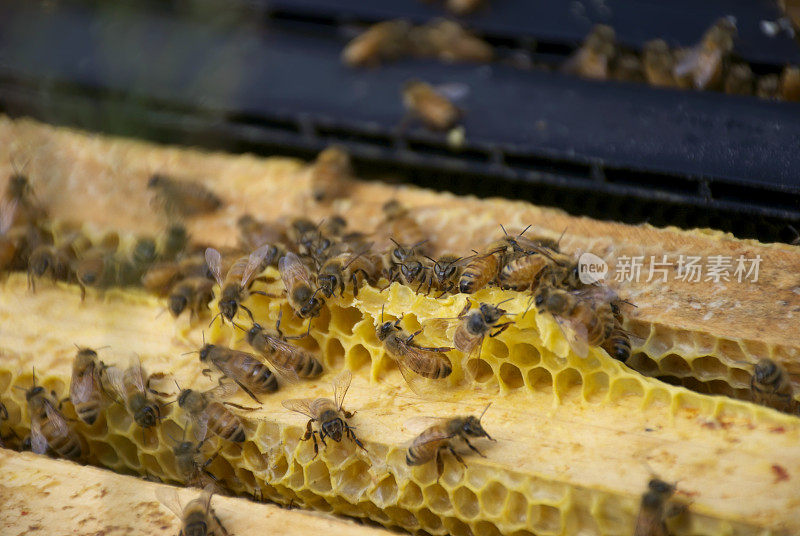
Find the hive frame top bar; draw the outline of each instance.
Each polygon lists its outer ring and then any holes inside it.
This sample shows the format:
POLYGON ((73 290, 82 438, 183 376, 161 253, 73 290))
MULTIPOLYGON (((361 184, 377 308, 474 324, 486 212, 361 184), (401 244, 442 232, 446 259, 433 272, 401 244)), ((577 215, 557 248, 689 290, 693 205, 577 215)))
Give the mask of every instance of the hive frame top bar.
POLYGON ((449 65, 428 61, 404 61, 369 70, 350 70, 340 64, 339 55, 346 40, 335 32, 316 32, 312 25, 257 24, 234 28, 214 26, 201 19, 182 20, 161 9, 96 10, 85 5, 67 3, 45 11, 29 6, 9 7, 0 25, 0 103, 8 100, 8 88, 29 92, 32 99, 41 99, 41 88, 66 84, 93 99, 113 92, 128 101, 145 102, 151 112, 145 115, 147 121, 163 120, 163 110, 174 111, 181 124, 206 119, 207 134, 225 137, 244 126, 253 137, 295 147, 318 149, 329 142, 343 143, 362 156, 372 154, 375 159, 449 167, 450 171, 477 172, 501 180, 535 184, 550 183, 589 193, 607 193, 784 218, 790 221, 800 220, 800 151, 792 150, 800 134, 800 105, 704 92, 671 91, 615 82, 597 83, 540 71, 523 71, 504 65, 449 65), (404 115, 399 91, 404 81, 414 76, 436 83, 459 82, 471 88, 464 103, 466 143, 460 152, 449 149, 443 136, 414 127, 399 131, 404 115), (33 47, 31 35, 41 40, 33 47))

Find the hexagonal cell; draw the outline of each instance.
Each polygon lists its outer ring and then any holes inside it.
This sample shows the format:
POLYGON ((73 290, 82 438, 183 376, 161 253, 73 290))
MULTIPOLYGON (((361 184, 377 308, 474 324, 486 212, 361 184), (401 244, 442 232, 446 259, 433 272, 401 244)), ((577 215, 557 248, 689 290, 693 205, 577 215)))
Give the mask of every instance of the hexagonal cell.
POLYGON ((423 488, 423 495, 426 499, 428 507, 434 512, 441 514, 445 514, 452 511, 452 505, 450 501, 450 497, 446 490, 439 484, 434 484, 423 488))
POLYGON ((473 525, 473 534, 483 536, 502 536, 502 534, 496 525, 490 522, 486 521, 479 521, 473 525))
POLYGON ((534 530, 543 534, 562 534, 561 525, 562 520, 561 511, 557 507, 541 504, 531 506, 531 522, 534 530))
POLYGON ((508 493, 508 489, 502 484, 493 480, 481 491, 480 496, 481 505, 484 511, 490 516, 497 516, 501 514, 504 508, 508 493))
POLYGON ((128 432, 134 424, 132 418, 125 407, 120 404, 114 403, 106 408, 106 419, 110 429, 124 433, 128 432))
POLYGON ((490 355, 495 359, 501 361, 507 359, 509 352, 508 347, 506 343, 496 338, 486 336, 483 341, 483 351, 484 355, 490 355))
POLYGON ((517 389, 525 385, 519 368, 509 363, 502 363, 499 372, 499 377, 502 384, 504 386, 508 389, 517 389))
POLYGON ((609 386, 609 376, 604 372, 596 372, 591 374, 587 377, 583 387, 583 396, 588 402, 595 403, 601 402, 608 392, 609 386))
POLYGON ((394 506, 385 506, 383 509, 387 516, 395 523, 399 526, 407 528, 411 528, 419 526, 419 522, 412 513, 404 509, 394 506))
POLYGON ((533 345, 526 343, 517 343, 511 348, 509 360, 521 367, 525 367, 526 368, 538 364, 541 360, 541 356, 538 349, 533 345))
POLYGON ((372 490, 370 494, 373 501, 375 501, 378 506, 385 506, 396 502, 398 494, 398 486, 395 477, 390 473, 383 478, 372 490))
POLYGON ((12 375, 10 371, 0 371, 0 393, 4 393, 10 388, 12 380, 12 375))
POLYGON ((439 533, 442 526, 442 519, 427 508, 422 508, 415 513, 422 529, 433 534, 439 533))
POLYGON ((372 357, 368 350, 362 344, 356 344, 347 351, 346 361, 348 369, 357 370, 371 363, 372 357))
POLYGON ((644 394, 644 386, 638 379, 632 378, 623 378, 625 377, 613 379, 609 389, 609 397, 611 401, 616 401, 623 397, 630 396, 642 397, 644 394))
POLYGON ((138 456, 139 449, 137 445, 124 436, 115 434, 113 434, 108 437, 107 441, 113 448, 117 454, 125 463, 129 467, 138 471, 140 464, 138 456))
POLYGON ((550 371, 542 367, 534 367, 528 371, 526 379, 528 387, 533 390, 541 390, 552 386, 552 377, 550 371))
POLYGON ((451 517, 447 517, 443 519, 443 524, 447 531, 450 536, 474 536, 471 530, 467 524, 457 518, 451 517))
POLYGON ((335 331, 342 335, 352 335, 354 326, 364 318, 363 313, 355 307, 348 307, 344 308, 329 304, 329 308, 331 309, 331 331, 335 331))
POLYGON ((338 339, 333 337, 328 340, 324 354, 324 362, 327 368, 340 368, 343 366, 345 353, 344 347, 338 339))
POLYGON ((630 368, 646 376, 655 376, 659 374, 660 370, 658 363, 642 352, 636 352, 631 354, 630 358, 627 360, 626 365, 630 368))
POLYGON ((305 467, 305 478, 306 486, 316 493, 323 494, 327 494, 332 488, 330 474, 325 464, 322 460, 318 460, 305 467))
POLYGON ((466 365, 468 374, 477 382, 484 383, 494 378, 494 372, 491 366, 485 361, 481 359, 470 359, 466 365))
POLYGON ((730 383, 734 386, 740 388, 749 388, 750 383, 752 376, 752 370, 734 367, 729 369, 730 379, 730 383))
POLYGON ((583 379, 579 371, 573 368, 567 368, 557 373, 555 380, 555 389, 559 396, 567 396, 575 389, 579 388, 583 384, 583 379))
POLYGON ((463 518, 471 519, 477 516, 480 511, 478 497, 473 491, 466 487, 458 487, 453 494, 453 503, 456 510, 463 518))
POLYGON ((119 463, 119 457, 114 449, 105 441, 88 441, 90 450, 94 455, 100 464, 109 467, 113 467, 119 463))
POLYGON ((690 362, 690 366, 697 376, 701 378, 720 377, 728 377, 728 367, 720 361, 717 357, 711 356, 703 356, 695 359, 690 362))
POLYGON ((275 481, 280 480, 284 478, 289 468, 287 458, 282 455, 278 455, 272 462, 272 464, 269 469, 271 480, 275 481))
POLYGON ((686 359, 679 355, 675 354, 670 354, 658 360, 658 365, 661 371, 665 374, 681 377, 690 374, 691 370, 689 363, 687 363, 686 359))
POLYGON ((527 525, 528 517, 528 501, 524 495, 516 491, 510 491, 506 504, 506 517, 509 523, 519 525, 527 525))
POLYGON ((362 460, 355 460, 350 464, 344 470, 334 475, 334 479, 339 496, 340 495, 351 502, 356 502, 363 494, 369 485, 371 480, 369 472, 369 465, 362 460))
POLYGON ((412 482, 407 482, 402 489, 397 503, 407 508, 413 509, 419 507, 423 502, 423 498, 422 491, 419 486, 412 482))

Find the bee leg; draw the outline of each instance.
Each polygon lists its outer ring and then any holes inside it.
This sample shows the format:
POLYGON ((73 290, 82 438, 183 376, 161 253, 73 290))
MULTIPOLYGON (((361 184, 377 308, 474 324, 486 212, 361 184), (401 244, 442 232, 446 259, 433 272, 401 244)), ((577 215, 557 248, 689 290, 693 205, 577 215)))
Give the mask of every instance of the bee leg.
POLYGON ((255 320, 253 315, 249 308, 241 304, 240 303, 239 307, 246 312, 247 312, 252 323, 255 323, 255 320))
POLYGON ((444 471, 444 461, 442 455, 441 457, 441 452, 444 447, 441 447, 436 450, 435 459, 436 457, 437 477, 437 485, 444 471))
POLYGON ((406 344, 410 344, 414 338, 415 337, 421 333, 424 330, 420 329, 409 336, 405 341, 406 344))
POLYGON ((357 297, 358 293, 358 284, 355 272, 351 274, 351 281, 353 288, 353 293, 354 297, 357 297))
POLYGON ((254 411, 259 409, 261 408, 257 408, 242 406, 234 403, 226 402, 222 402, 223 404, 245 411, 254 411))
POLYGON ((80 288, 81 294, 81 302, 85 301, 86 291, 86 289, 84 285, 79 281, 78 284, 80 288))
MULTIPOLYGON (((216 524, 219 528, 221 531, 221 535, 224 536, 229 536, 230 533, 227 530, 224 526, 221 521, 218 517, 215 512, 211 511, 209 507, 209 512, 213 518, 216 524)), ((216 532, 213 532, 214 536, 216 536, 216 532)))
POLYGON ((345 417, 349 419, 357 413, 357 411, 351 411, 353 412, 343 410, 345 417))
POLYGON ((512 322, 508 322, 506 323, 493 326, 498 330, 488 336, 492 337, 495 337, 504 331, 511 325, 514 323, 512 322))
MULTIPOLYGON (((462 465, 466 468, 468 467, 461 456, 459 455, 451 445, 447 445, 448 450, 449 450, 459 463, 462 465)), ((474 447, 470 447, 474 449, 475 451, 474 447)))
POLYGON ((367 451, 367 450, 361 442, 356 436, 352 430, 351 426, 346 426, 346 432, 348 436, 354 442, 359 446, 362 450, 367 451))
POLYGON ((463 437, 464 441, 468 447, 482 457, 486 458, 486 456, 481 453, 477 448, 472 445, 466 437, 463 437))

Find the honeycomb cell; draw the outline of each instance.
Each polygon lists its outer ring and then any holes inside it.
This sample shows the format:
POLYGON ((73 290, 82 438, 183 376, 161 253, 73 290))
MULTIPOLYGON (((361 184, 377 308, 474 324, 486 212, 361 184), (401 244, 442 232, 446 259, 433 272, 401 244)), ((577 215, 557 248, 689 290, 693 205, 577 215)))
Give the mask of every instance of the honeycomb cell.
POLYGON ((552 377, 550 371, 542 367, 534 367, 527 372, 527 385, 533 390, 541 390, 550 387, 552 384, 552 377))
POLYGON ((473 491, 466 487, 458 487, 453 494, 453 503, 456 510, 462 517, 462 518, 471 519, 477 516, 480 512, 478 497, 473 491))
POLYGON ((583 396, 588 402, 595 403, 600 403, 608 392, 609 386, 609 376, 604 372, 595 372, 587 377, 583 387, 583 396))
POLYGON ((739 368, 734 367, 729 369, 730 381, 734 386, 739 387, 749 387, 752 375, 752 373, 750 370, 739 368))
POLYGON ((739 342, 725 339, 718 339, 717 344, 716 353, 723 356, 727 359, 734 361, 744 361, 748 358, 739 342))
POLYGON ((485 361, 481 359, 470 359, 467 363, 467 371, 474 381, 481 383, 485 383, 494 378, 494 372, 491 366, 485 361))
POLYGON ((663 373, 679 377, 683 377, 691 373, 691 368, 686 359, 676 354, 670 354, 657 361, 658 365, 663 373))
POLYGON ((641 397, 644 395, 644 387, 641 381, 635 378, 626 378, 615 378, 612 382, 609 389, 609 396, 612 401, 616 401, 624 397, 628 397, 632 396, 641 397))
POLYGON ((10 371, 0 370, 0 393, 4 393, 10 388, 13 376, 10 371))
POLYGON ((482 509, 490 516, 497 516, 501 514, 504 509, 506 500, 509 492, 507 488, 502 484, 492 480, 481 492, 480 498, 482 509))
POLYGON ((329 338, 324 355, 325 364, 327 368, 341 368, 344 363, 345 350, 341 342, 335 338, 329 338))
POLYGON ((161 467, 158 459, 154 456, 150 454, 144 453, 140 453, 140 462, 143 470, 150 474, 157 475, 162 475, 164 471, 161 467))
POLYGON ((90 441, 89 444, 90 451, 94 454, 101 465, 110 466, 114 466, 118 464, 119 458, 116 451, 105 441, 90 441))
POLYGON ((566 396, 571 394, 576 389, 582 385, 583 379, 580 373, 576 369, 568 368, 557 373, 555 381, 555 388, 560 397, 566 396))
POLYGON ((526 343, 517 343, 512 348, 510 354, 509 361, 521 367, 527 368, 538 364, 541 360, 541 356, 538 349, 533 345, 526 343))
POLYGON ((472 532, 468 525, 459 519, 452 517, 447 517, 443 520, 443 524, 447 531, 450 536, 473 536, 472 532))
POLYGON ((390 473, 379 482, 372 491, 370 495, 378 506, 382 506, 392 504, 397 500, 398 492, 398 488, 397 483, 393 475, 390 473))
POLYGON ((519 368, 508 363, 504 363, 500 365, 499 375, 501 383, 508 389, 517 389, 523 386, 524 382, 519 368))
POLYGON ((305 467, 305 478, 306 486, 317 494, 327 494, 332 488, 330 474, 325 464, 322 460, 318 460, 305 467))
POLYGON ((452 511, 452 506, 448 492, 439 484, 433 484, 423 488, 423 495, 426 499, 427 505, 434 512, 441 514, 446 514, 452 511))
POLYGON ((439 533, 442 527, 442 519, 427 508, 422 508, 416 512, 416 516, 421 528, 426 531, 433 534, 439 533))
POLYGON ((357 370, 370 364, 372 360, 372 357, 368 350, 361 344, 356 344, 349 349, 347 353, 347 366, 353 370, 357 370))
POLYGON ((410 509, 415 509, 423 504, 423 498, 422 491, 419 486, 412 482, 408 482, 403 489, 400 497, 398 503, 410 509))
POLYGON ((513 525, 526 525, 528 520, 528 502, 524 495, 516 491, 510 491, 506 504, 506 516, 508 521, 513 525))
POLYGON ((488 337, 488 336, 484 338, 482 351, 483 355, 490 355, 495 359, 500 361, 508 359, 509 352, 508 347, 505 342, 496 338, 488 337))
POLYGON ((727 377, 728 375, 728 369, 718 358, 711 356, 704 356, 692 360, 690 364, 692 369, 698 378, 727 377))
POLYGON ((473 534, 483 536, 502 536, 502 534, 496 525, 490 522, 486 521, 479 521, 474 525, 473 534))
POLYGON ((283 454, 276 456, 272 461, 272 463, 269 467, 269 471, 271 476, 271 480, 275 481, 282 480, 285 476, 288 470, 289 466, 287 459, 283 454))
POLYGON ((534 530, 546 534, 558 534, 562 533, 561 526, 562 518, 560 509, 557 507, 541 504, 531 506, 531 519, 534 530))
POLYGON ((139 449, 135 443, 134 443, 126 437, 115 434, 109 436, 108 441, 114 450, 127 466, 138 471, 140 467, 140 464, 138 456, 139 449))
POLYGON ((110 429, 124 433, 129 432, 134 425, 133 420, 127 410, 120 404, 112 404, 106 408, 106 420, 110 429))
POLYGON ((305 483, 305 479, 303 467, 299 461, 295 457, 291 463, 289 473, 284 477, 283 481, 287 486, 293 489, 302 489, 305 483))
POLYGON ((351 502, 358 502, 370 483, 369 465, 362 460, 356 460, 346 467, 338 476, 336 483, 338 494, 351 502))
POLYGON ((419 526, 419 523, 414 515, 407 510, 394 506, 387 506, 382 509, 388 517, 396 524, 403 527, 412 528, 419 526))
POLYGON ((364 318, 363 314, 357 307, 348 307, 344 308, 333 305, 330 305, 331 313, 331 330, 338 332, 339 335, 352 335, 354 326, 364 318))

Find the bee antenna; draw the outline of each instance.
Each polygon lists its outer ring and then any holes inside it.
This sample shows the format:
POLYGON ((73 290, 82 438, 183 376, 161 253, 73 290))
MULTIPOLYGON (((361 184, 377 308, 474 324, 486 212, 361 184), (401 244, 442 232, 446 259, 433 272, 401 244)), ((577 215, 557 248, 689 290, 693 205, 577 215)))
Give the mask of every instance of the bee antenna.
POLYGON ((418 242, 412 246, 411 247, 412 250, 415 249, 421 245, 426 243, 430 241, 427 238, 418 242))
MULTIPOLYGON (((175 443, 178 444, 182 443, 182 439, 181 441, 179 441, 172 436, 169 432, 165 430, 165 434, 175 443)), ((184 433, 185 435, 185 431, 184 429, 184 433)))
POLYGON ((36 384, 35 368, 33 365, 32 368, 32 373, 33 385, 35 388, 36 384))
POLYGON ((389 240, 395 244, 398 248, 402 248, 403 246, 397 242, 394 238, 390 237, 389 236, 389 240))
MULTIPOLYGON (((247 330, 241 326, 236 323, 232 321, 233 322, 231 322, 234 327, 240 329, 241 331, 246 332, 247 330)), ((255 326, 255 323, 254 324, 255 326)))
POLYGON ((522 230, 517 236, 519 237, 523 236, 532 225, 533 224, 530 224, 522 230))
POLYGON ((208 326, 211 327, 217 318, 222 314, 220 310, 213 318, 212 318, 208 326))
POLYGON ((504 224, 500 224, 500 226, 505 236, 509 236, 504 226, 502 225, 504 224))
POLYGON ((479 423, 480 422, 484 415, 492 404, 493 403, 489 402, 482 412, 478 418, 479 423))
POLYGON ((384 319, 384 312, 385 304, 383 304, 381 309, 381 313, 380 322, 383 323, 384 319))
POLYGON ((203 331, 201 331, 202 342, 205 347, 204 329, 203 331))
POLYGON ((566 232, 568 228, 569 227, 565 227, 565 228, 562 232, 556 244, 557 247, 560 247, 560 243, 566 232))
POLYGON ((174 378, 174 384, 175 382, 177 389, 178 387, 179 392, 181 392, 183 391, 178 382, 174 378))
POLYGON ((510 297, 497 303, 496 306, 497 307, 498 307, 502 304, 507 302, 513 299, 514 299, 514 297, 510 297))

